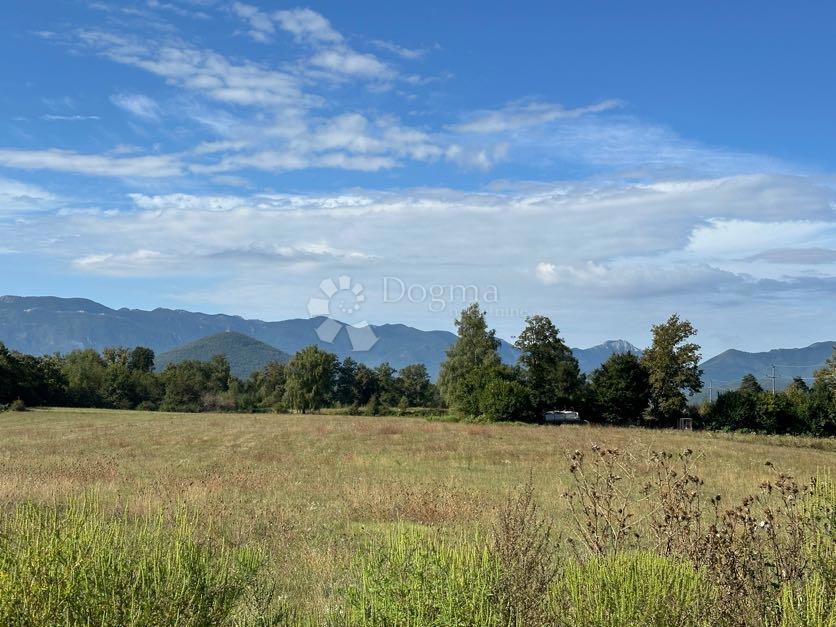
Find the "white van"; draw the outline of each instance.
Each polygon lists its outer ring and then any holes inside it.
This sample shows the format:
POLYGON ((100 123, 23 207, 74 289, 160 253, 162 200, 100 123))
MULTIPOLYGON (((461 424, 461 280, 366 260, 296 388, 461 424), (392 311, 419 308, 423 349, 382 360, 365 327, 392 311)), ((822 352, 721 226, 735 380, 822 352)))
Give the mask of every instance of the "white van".
POLYGON ((563 410, 552 410, 545 413, 544 417, 547 424, 580 424, 584 422, 580 418, 579 413, 575 411, 563 410))

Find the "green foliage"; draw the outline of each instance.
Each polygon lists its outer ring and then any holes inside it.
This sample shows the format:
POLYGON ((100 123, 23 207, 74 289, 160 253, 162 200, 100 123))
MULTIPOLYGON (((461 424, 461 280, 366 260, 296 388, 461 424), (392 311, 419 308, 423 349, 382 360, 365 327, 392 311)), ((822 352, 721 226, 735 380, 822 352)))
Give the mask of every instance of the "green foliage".
POLYGON ((287 407, 304 413, 322 408, 330 402, 338 362, 336 356, 315 346, 310 346, 295 354, 286 365, 286 378, 284 396, 284 402, 287 407))
POLYGON ((714 600, 711 586, 704 575, 689 563, 644 552, 623 552, 615 555, 597 558, 585 563, 569 562, 559 577, 552 593, 552 601, 555 605, 560 624, 575 627, 633 627, 706 626, 714 624, 711 619, 714 600))
POLYGON ((630 352, 623 354, 614 354, 597 369, 593 373, 591 379, 591 392, 593 399, 595 415, 604 422, 612 424, 639 424, 650 401, 649 376, 647 369, 638 357, 630 352))
POLYGON ((520 334, 515 344, 520 351, 519 363, 523 372, 523 380, 528 389, 534 410, 539 413, 552 409, 575 409, 583 381, 578 363, 571 350, 560 337, 558 330, 549 318, 541 315, 526 318, 526 327, 520 334))
POLYGON ((532 405, 529 390, 525 385, 511 378, 503 377, 498 370, 495 375, 490 378, 482 390, 479 401, 481 411, 483 416, 494 421, 521 420, 529 420, 532 415, 532 405))
POLYGON ((744 376, 741 381, 740 385, 738 389, 742 394, 758 394, 764 391, 762 387, 755 376, 751 373, 744 376))
POLYGON ((56 625, 142 626, 151 625, 209 625, 240 624, 258 615, 270 615, 269 591, 260 588, 257 578, 262 562, 261 555, 250 550, 234 550, 224 545, 210 546, 196 543, 188 520, 182 519, 169 528, 159 519, 146 519, 134 522, 107 517, 92 500, 73 501, 61 510, 22 505, 3 515, 0 521, 0 623, 7 625, 51 626, 56 625))
POLYGON ((22 412, 27 411, 26 403, 20 399, 16 399, 9 405, 8 410, 15 412, 22 412))
POLYGON ((479 308, 478 304, 474 303, 464 310, 456 323, 458 338, 455 344, 448 349, 446 359, 441 365, 438 382, 439 388, 447 404, 457 412, 466 416, 475 417, 481 413, 479 405, 480 393, 490 378, 493 371, 500 366, 500 358, 497 352, 500 343, 495 336, 495 331, 488 329, 485 314, 479 308))
POLYGON ((425 364, 414 364, 406 366, 399 371, 396 381, 396 386, 407 407, 428 406, 432 406, 436 402, 433 386, 426 368, 425 364))
POLYGON ((690 321, 680 319, 677 314, 672 314, 666 322, 652 327, 653 344, 644 354, 642 360, 649 373, 651 408, 654 416, 664 424, 672 425, 685 411, 687 404, 685 392, 696 393, 702 389, 699 346, 687 340, 697 333, 690 321))
POLYGON ((484 544, 478 540, 469 542, 447 542, 412 528, 399 527, 379 546, 369 548, 356 567, 357 584, 347 591, 344 624, 354 626, 455 627, 503 625, 496 594, 500 568, 484 544))
POLYGON ((234 403, 230 403, 228 394, 232 380, 229 369, 229 364, 223 356, 215 356, 211 362, 187 361, 168 365, 162 374, 162 379, 165 386, 165 395, 162 401, 162 409, 169 411, 197 412, 207 409, 234 409, 234 403))

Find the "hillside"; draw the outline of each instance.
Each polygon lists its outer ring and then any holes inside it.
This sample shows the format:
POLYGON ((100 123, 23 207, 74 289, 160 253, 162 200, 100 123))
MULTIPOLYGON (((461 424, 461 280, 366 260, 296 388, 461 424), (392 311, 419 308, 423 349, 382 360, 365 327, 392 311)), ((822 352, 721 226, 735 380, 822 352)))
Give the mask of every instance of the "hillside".
POLYGON ((248 336, 237 332, 222 332, 189 343, 159 355, 156 360, 156 366, 158 370, 164 369, 168 364, 177 363, 188 360, 207 361, 216 355, 224 355, 230 364, 232 374, 240 378, 247 378, 252 372, 263 369, 268 363, 276 361, 285 362, 289 359, 289 355, 284 352, 248 336))
POLYGON ((823 366, 826 360, 831 356, 835 341, 815 343, 804 348, 790 349, 776 349, 764 352, 748 352, 732 349, 726 351, 704 362, 701 366, 704 372, 703 379, 707 385, 710 380, 714 390, 737 387, 743 376, 750 373, 755 375, 764 387, 771 387, 772 366, 775 365, 776 389, 782 389, 788 385, 794 377, 812 378, 815 371, 823 366))
MULTIPOLYGON (((102 349, 109 346, 148 346, 160 356, 186 344, 219 333, 230 332, 242 334, 289 354, 312 344, 335 353, 341 358, 349 356, 371 367, 387 361, 397 369, 413 363, 424 363, 434 379, 448 349, 457 337, 449 331, 424 331, 400 324, 387 324, 371 327, 378 339, 370 351, 353 351, 347 332, 343 329, 331 343, 321 341, 315 332, 323 318, 299 319, 270 322, 220 314, 213 315, 188 311, 159 308, 150 311, 133 309, 112 309, 90 300, 75 298, 2 296, 0 300, 0 340, 12 349, 33 354, 63 353, 80 348, 102 349)), ((600 365, 611 353, 623 350, 638 350, 624 341, 613 341, 587 349, 573 349, 583 371, 588 372, 600 365)), ((499 351, 504 362, 514 365, 519 351, 503 340, 499 351)))

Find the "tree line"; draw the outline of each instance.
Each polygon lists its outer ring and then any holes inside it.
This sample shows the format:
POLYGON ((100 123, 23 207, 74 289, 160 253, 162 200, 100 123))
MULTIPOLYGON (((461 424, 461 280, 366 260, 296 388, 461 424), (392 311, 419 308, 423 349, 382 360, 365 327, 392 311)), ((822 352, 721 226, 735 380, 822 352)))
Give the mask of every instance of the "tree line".
POLYGON ((442 403, 423 363, 410 365, 397 371, 387 363, 371 368, 348 357, 341 361, 336 356, 315 346, 308 347, 295 354, 287 363, 273 362, 243 380, 232 375, 226 358, 220 354, 207 362, 190 360, 168 365, 162 372, 154 372, 154 352, 148 348, 107 348, 101 353, 92 349, 77 350, 64 355, 33 356, 11 351, 0 342, 0 405, 37 406, 63 406, 191 412, 208 411, 257 411, 261 410, 310 412, 331 406, 343 407, 350 413, 382 413, 386 408, 435 407, 442 403))
POLYGON ((696 406, 688 398, 702 389, 699 345, 691 341, 697 329, 675 314, 652 328, 652 344, 642 355, 614 354, 588 376, 582 373, 576 358, 548 316, 532 315, 514 344, 521 354, 515 366, 500 361, 499 341, 476 303, 464 310, 456 322, 458 339, 448 350, 435 385, 423 364, 413 364, 396 371, 388 362, 372 368, 349 357, 342 359, 313 345, 298 352, 286 363, 274 362, 244 380, 232 376, 227 359, 218 355, 208 362, 184 361, 154 372, 154 351, 144 347, 77 350, 67 354, 38 357, 12 352, 0 343, 0 404, 50 405, 176 411, 294 411, 306 413, 329 407, 343 408, 347 413, 377 414, 418 407, 447 408, 456 416, 472 420, 540 422, 546 410, 577 410, 585 420, 607 424, 673 427, 684 417, 690 417, 695 428, 836 436, 836 351, 810 386, 800 378, 782 392, 773 395, 762 390, 752 375, 744 379, 740 389, 720 394, 715 401, 696 406))

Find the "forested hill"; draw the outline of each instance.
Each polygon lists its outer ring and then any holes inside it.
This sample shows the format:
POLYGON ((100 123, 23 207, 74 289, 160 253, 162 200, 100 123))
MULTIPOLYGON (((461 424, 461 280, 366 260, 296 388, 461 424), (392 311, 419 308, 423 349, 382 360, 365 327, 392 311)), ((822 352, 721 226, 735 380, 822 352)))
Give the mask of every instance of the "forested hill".
POLYGON ((232 375, 245 380, 252 372, 261 370, 271 362, 286 362, 291 357, 282 351, 241 333, 233 332, 223 332, 197 340, 157 356, 156 361, 156 370, 162 370, 169 364, 175 364, 187 360, 208 361, 217 355, 224 355, 229 362, 232 375))

